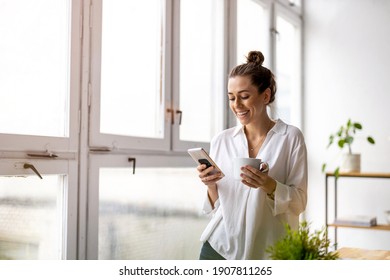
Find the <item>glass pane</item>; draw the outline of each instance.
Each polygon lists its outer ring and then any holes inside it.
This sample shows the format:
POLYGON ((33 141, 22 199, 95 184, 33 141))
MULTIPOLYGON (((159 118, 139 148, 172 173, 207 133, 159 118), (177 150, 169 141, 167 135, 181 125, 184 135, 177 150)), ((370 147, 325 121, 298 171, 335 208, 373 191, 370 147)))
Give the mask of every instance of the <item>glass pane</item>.
POLYGON ((205 196, 205 189, 200 188, 199 179, 195 173, 194 168, 137 168, 134 176, 131 169, 100 168, 99 205, 99 259, 198 259, 201 245, 199 238, 208 221, 200 212, 205 196))
POLYGON ((70 54, 70 0, 41 0, 37 1, 23 0, 0 0, 0 119, 0 133, 65 137, 69 136, 69 88, 70 54))
POLYGON ((60 259, 62 256, 62 226, 64 177, 60 176, 51 175, 49 176, 43 176, 43 181, 36 176, 22 177, 0 177, 0 259, 19 260, 26 259, 30 260, 37 259, 60 259))
POLYGON ((180 5, 180 78, 179 84, 180 96, 180 109, 183 113, 180 129, 180 140, 209 142, 212 136, 222 128, 222 98, 225 92, 225 88, 222 82, 224 80, 223 59, 223 0, 181 0, 180 5))
POLYGON ((163 127, 164 121, 162 83, 162 55, 163 51, 162 0, 129 1, 125 0, 103 1, 101 77, 101 115, 100 132, 109 134, 155 138, 163 138, 164 134, 163 127))
MULTIPOLYGON (((257 50, 262 51, 265 56, 265 50, 268 49, 267 45, 267 41, 266 37, 267 35, 264 22, 265 14, 264 8, 253 0, 241 0, 237 2, 237 64, 245 63, 248 52, 252 50, 257 50)), ((271 60, 269 59, 264 62, 265 67, 267 63, 271 60)))
MULTIPOLYGON (((276 75, 278 82, 277 113, 278 117, 289 123, 294 123, 297 119, 296 115, 299 107, 299 90, 300 68, 300 62, 293 58, 299 57, 299 43, 297 35, 297 28, 291 23, 278 15, 277 20, 277 29, 278 33, 276 43, 276 68, 277 70, 276 75)), ((299 125, 297 122, 295 125, 299 125)))

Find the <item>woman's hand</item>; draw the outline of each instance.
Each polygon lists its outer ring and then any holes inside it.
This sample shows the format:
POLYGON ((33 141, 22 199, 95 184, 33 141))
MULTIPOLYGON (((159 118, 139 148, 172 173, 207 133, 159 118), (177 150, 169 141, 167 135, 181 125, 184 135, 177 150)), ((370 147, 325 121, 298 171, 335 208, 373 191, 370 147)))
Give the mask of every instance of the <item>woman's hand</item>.
POLYGON ((270 194, 274 192, 276 188, 276 182, 273 178, 268 175, 268 166, 265 168, 266 172, 260 170, 248 165, 241 167, 242 174, 241 172, 241 176, 242 180, 241 182, 247 186, 254 188, 260 188, 264 190, 267 194, 270 194))
POLYGON ((197 169, 199 173, 199 177, 203 183, 207 186, 215 186, 217 181, 219 181, 222 177, 221 171, 214 174, 209 174, 215 169, 212 165, 208 168, 207 169, 205 164, 202 164, 197 166, 197 169))
POLYGON ((223 177, 221 172, 218 172, 214 174, 210 174, 214 169, 214 167, 212 166, 208 168, 205 164, 202 164, 197 167, 198 173, 199 171, 199 176, 201 180, 207 187, 207 191, 210 203, 214 210, 215 204, 219 196, 216 183, 223 177))

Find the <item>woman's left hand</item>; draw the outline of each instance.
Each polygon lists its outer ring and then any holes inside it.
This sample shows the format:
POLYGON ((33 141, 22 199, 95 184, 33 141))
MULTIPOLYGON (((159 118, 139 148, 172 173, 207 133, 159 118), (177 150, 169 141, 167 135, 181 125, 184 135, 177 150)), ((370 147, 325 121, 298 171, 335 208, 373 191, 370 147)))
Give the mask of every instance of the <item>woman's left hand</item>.
POLYGON ((275 192, 274 191, 276 187, 276 182, 273 178, 268 175, 268 172, 264 172, 251 166, 247 165, 241 168, 242 173, 241 174, 241 178, 242 178, 241 182, 247 186, 254 188, 259 188, 263 189, 266 193, 271 194, 269 193, 275 192))

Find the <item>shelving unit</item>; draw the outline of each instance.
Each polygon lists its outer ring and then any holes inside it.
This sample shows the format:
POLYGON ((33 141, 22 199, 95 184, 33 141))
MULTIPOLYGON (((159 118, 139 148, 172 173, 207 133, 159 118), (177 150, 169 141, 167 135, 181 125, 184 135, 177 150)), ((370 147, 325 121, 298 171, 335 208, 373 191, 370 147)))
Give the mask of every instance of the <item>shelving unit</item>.
MULTIPOLYGON (((325 176, 325 216, 326 234, 328 231, 328 227, 334 227, 334 234, 336 250, 337 248, 337 228, 352 228, 370 230, 381 230, 390 231, 390 225, 381 225, 379 224, 375 226, 360 226, 345 224, 339 224, 329 223, 328 218, 328 191, 329 185, 328 181, 330 177, 334 177, 334 220, 336 220, 338 216, 337 215, 337 206, 338 204, 337 199, 338 180, 333 173, 326 173, 325 176)), ((385 179, 390 179, 390 173, 354 173, 339 173, 339 177, 362 178, 385 179)))

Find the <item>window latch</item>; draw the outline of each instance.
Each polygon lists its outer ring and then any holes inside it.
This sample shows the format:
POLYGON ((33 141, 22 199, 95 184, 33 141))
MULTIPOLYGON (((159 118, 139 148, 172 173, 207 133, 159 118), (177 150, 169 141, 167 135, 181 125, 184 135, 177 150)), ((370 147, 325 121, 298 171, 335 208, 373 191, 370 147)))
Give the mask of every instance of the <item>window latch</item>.
POLYGON ((43 179, 41 175, 35 167, 34 165, 28 163, 24 163, 23 168, 26 169, 30 169, 41 179, 43 179))
POLYGON ((47 152, 35 152, 27 153, 27 156, 37 158, 56 158, 59 156, 51 152, 45 151, 47 152))
POLYGON ((174 110, 169 108, 166 110, 168 114, 169 113, 170 113, 171 123, 172 126, 174 123, 174 110))
POLYGON ((182 120, 182 116, 183 112, 180 110, 176 110, 176 114, 179 114, 179 125, 181 125, 182 120))
POLYGON ((133 162, 133 174, 135 174, 136 162, 136 158, 128 158, 128 162, 133 162))

